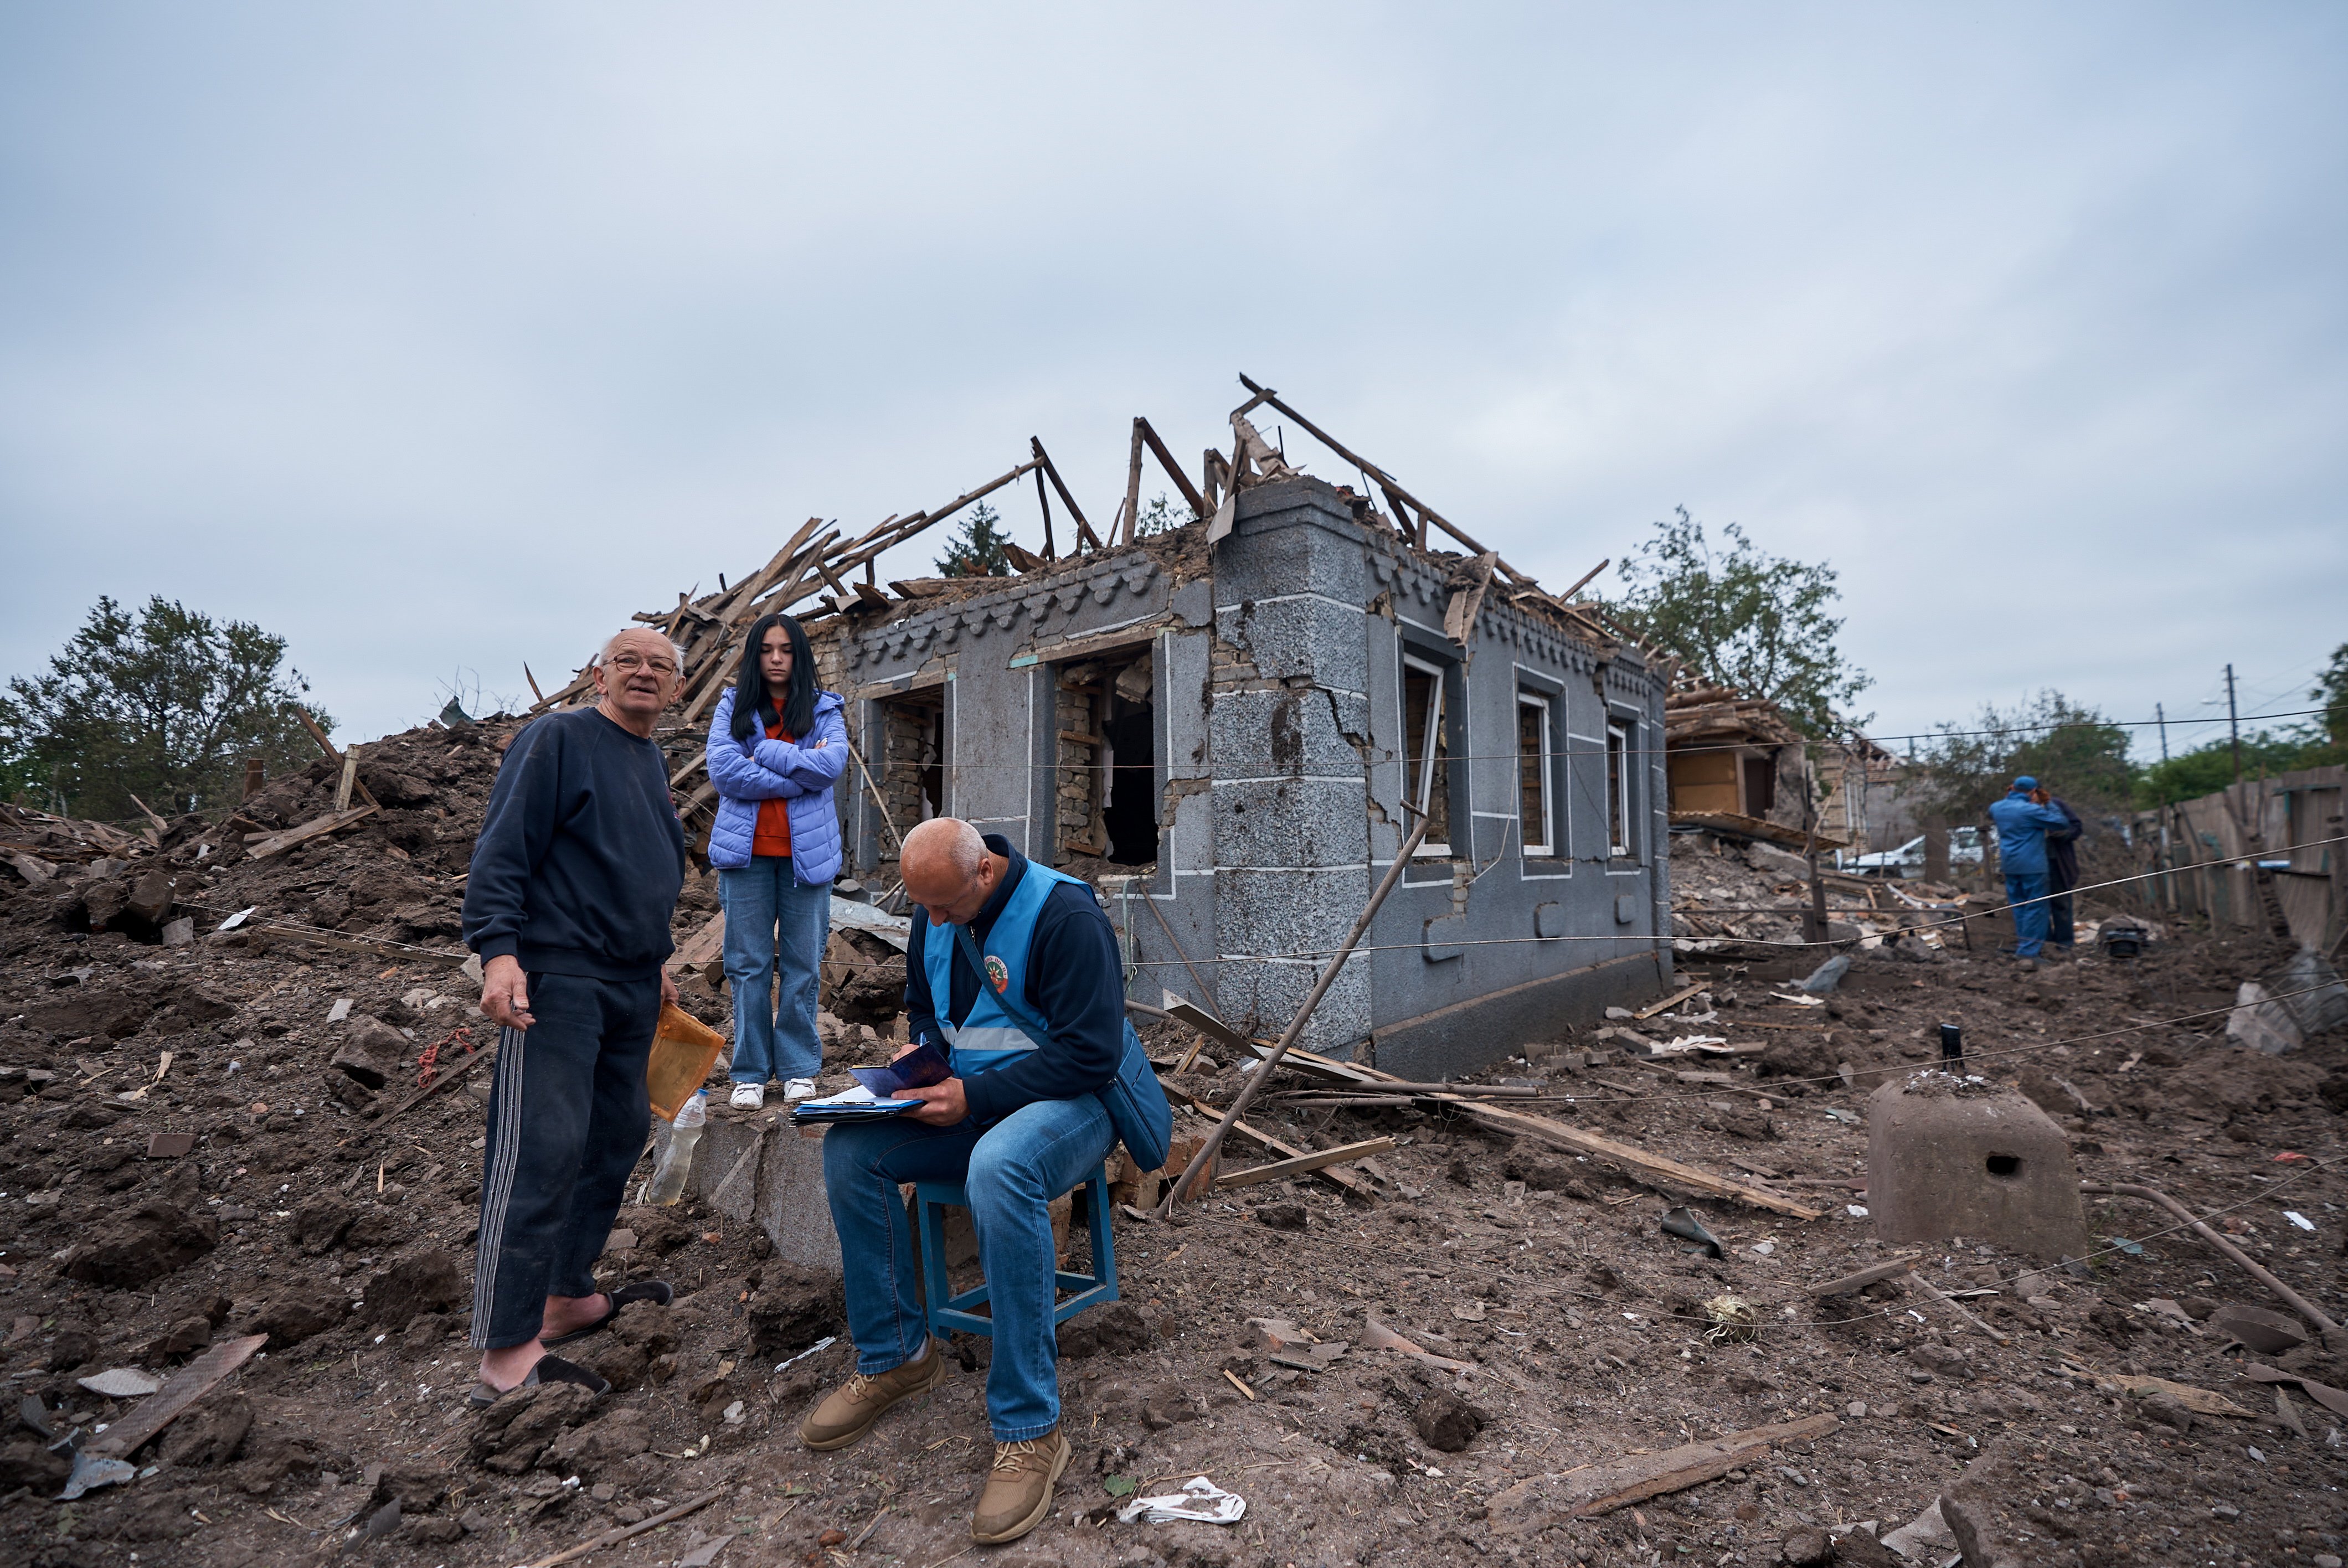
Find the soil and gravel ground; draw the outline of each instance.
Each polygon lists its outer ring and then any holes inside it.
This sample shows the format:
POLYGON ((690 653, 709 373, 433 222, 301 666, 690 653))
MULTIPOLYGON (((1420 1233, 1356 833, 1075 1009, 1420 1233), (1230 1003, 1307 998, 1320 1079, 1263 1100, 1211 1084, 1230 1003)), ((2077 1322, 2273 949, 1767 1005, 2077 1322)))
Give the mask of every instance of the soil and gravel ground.
MULTIPOLYGON (((2082 1175, 2168 1190, 2337 1317, 2348 1190, 2336 1173, 2348 1042, 2338 1030, 2281 1058, 2230 1046, 2222 1016, 2137 1027, 2225 1004, 2285 956, 2273 943, 2178 934, 2134 963, 2083 958, 2025 970, 1987 950, 1864 951, 1826 1009, 1773 1001, 1794 963, 1708 966, 1717 1034, 1776 1042, 1725 1085, 1686 1082, 1631 1061, 1622 1035, 1564 1031, 1488 1075, 1538 1087, 1537 1112, 1724 1173, 1742 1170, 1828 1212, 1808 1222, 1698 1200, 1726 1255, 1714 1262, 1657 1229, 1672 1197, 1556 1149, 1496 1141, 1439 1112, 1262 1109, 1253 1120, 1302 1145, 1394 1135, 1366 1204, 1316 1181, 1233 1190, 1159 1227, 1117 1222, 1124 1302, 1071 1323, 1061 1377, 1075 1456, 1052 1521, 1000 1555, 1019 1563, 1735 1563, 1894 1561, 1870 1537, 1912 1519, 1967 1472, 2027 1563, 2318 1563, 2344 1553, 2341 1417, 2240 1377, 2252 1359, 2348 1388, 2348 1358, 2322 1345, 2253 1356, 2207 1320, 2221 1304, 2281 1305, 2148 1204, 2090 1203, 2098 1255, 2079 1273, 1982 1245, 1934 1249, 1931 1276, 2011 1337, 1998 1345, 1901 1282, 1818 1303, 1800 1287, 1889 1255, 1861 1216, 1866 1086, 1937 1054, 1937 1025, 1962 1021, 1978 1071, 2020 1081, 2070 1132, 2082 1175), (1580 1522, 1556 1504, 1578 1469, 1746 1427, 1825 1413, 1840 1427, 1710 1483, 1580 1522), (1117 1524, 1117 1497, 1200 1473, 1249 1501, 1239 1526, 1117 1524), (2207 1417, 2093 1381, 2135 1372, 2221 1391, 2250 1414, 2207 1417), (1314 1373, 1276 1364, 1253 1317, 1355 1347, 1314 1373), (1360 1344, 1369 1316, 1473 1369, 1455 1376, 1360 1344), (1728 1291, 1757 1305, 1757 1339, 1715 1342, 1700 1304, 1728 1291)), ((591 1563, 939 1563, 968 1550, 967 1516, 986 1461, 983 1341, 959 1341, 957 1375, 839 1455, 807 1455, 790 1436, 806 1405, 847 1371, 845 1345, 790 1359, 839 1328, 837 1286, 780 1264, 761 1236, 694 1208, 623 1210, 610 1276, 669 1277, 680 1294, 580 1349, 619 1386, 597 1407, 554 1391, 468 1412, 475 1358, 465 1348, 482 1108, 462 1087, 392 1117, 429 1044, 446 1065, 490 1038, 463 979, 439 962, 230 938, 163 948, 120 886, 160 863, 205 933, 232 908, 368 938, 447 948, 499 729, 462 736, 425 731, 370 746, 362 774, 386 809, 347 833, 255 864, 216 828, 175 824, 160 856, 0 886, 0 1374, 60 1424, 94 1429, 129 1409, 78 1384, 109 1367, 167 1373, 220 1337, 266 1331, 267 1351, 141 1453, 135 1482, 58 1503, 63 1468, 22 1425, 0 1440, 0 1556, 38 1566, 322 1562, 370 1518, 388 1527, 345 1553, 389 1564, 520 1564, 717 1488, 712 1506, 587 1559, 591 1563), (184 1157, 146 1157, 160 1132, 196 1135, 184 1157)), ((335 781, 324 766, 246 808, 257 834, 323 810, 335 781)), ((1241 1081, 1230 1065, 1180 1081, 1212 1102, 1241 1081)), ((705 920, 714 887, 695 882, 678 931, 705 920)), ((725 999, 695 981, 691 1005, 719 1021, 725 999)))

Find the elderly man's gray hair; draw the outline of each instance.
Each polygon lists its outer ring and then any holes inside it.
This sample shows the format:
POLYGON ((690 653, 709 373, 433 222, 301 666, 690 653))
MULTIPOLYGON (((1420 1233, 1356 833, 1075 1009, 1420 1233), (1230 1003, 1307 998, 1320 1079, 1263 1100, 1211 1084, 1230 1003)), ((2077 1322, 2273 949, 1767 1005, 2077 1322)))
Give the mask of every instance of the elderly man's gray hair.
POLYGON ((591 667, 600 668, 608 662, 623 638, 633 636, 656 637, 666 645, 676 669, 681 671, 685 659, 684 649, 671 638, 650 628, 638 626, 623 629, 607 640, 591 661, 591 667))
POLYGON ((908 832, 903 842, 906 856, 940 855, 964 883, 978 876, 987 851, 980 830, 960 818, 938 817, 921 823, 908 832))

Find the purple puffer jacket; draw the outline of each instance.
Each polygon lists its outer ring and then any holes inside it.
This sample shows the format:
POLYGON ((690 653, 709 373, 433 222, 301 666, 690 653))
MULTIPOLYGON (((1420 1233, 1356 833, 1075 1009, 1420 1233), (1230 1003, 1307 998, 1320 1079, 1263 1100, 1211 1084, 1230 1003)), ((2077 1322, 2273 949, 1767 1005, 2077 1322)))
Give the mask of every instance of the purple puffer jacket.
POLYGON ((736 692, 729 689, 720 697, 709 729, 705 755, 708 774, 720 796, 707 851, 712 866, 733 869, 749 865, 759 804, 772 798, 785 801, 790 833, 795 881, 810 886, 828 884, 838 875, 842 861, 842 837, 834 786, 849 762, 841 697, 825 690, 816 695, 814 733, 796 743, 765 738, 755 723, 749 740, 736 741, 730 725, 736 692))

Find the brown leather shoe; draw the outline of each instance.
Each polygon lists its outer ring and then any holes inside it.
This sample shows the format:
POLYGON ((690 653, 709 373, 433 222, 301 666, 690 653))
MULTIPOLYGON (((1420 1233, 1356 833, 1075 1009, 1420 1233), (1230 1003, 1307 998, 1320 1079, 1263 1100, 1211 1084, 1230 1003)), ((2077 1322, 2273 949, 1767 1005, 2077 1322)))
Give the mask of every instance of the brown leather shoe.
POLYGON ((925 1357, 877 1375, 856 1373, 806 1416, 799 1429, 800 1440, 809 1450, 829 1451, 847 1447, 864 1436, 881 1414, 901 1400, 940 1386, 948 1377, 945 1346, 932 1338, 925 1357))
POLYGON ((1072 1447, 1056 1429, 1038 1439, 996 1444, 995 1459, 973 1518, 973 1539, 978 1544, 996 1544, 1016 1540, 1034 1529, 1049 1514, 1054 1499, 1054 1485, 1071 1458, 1072 1447))

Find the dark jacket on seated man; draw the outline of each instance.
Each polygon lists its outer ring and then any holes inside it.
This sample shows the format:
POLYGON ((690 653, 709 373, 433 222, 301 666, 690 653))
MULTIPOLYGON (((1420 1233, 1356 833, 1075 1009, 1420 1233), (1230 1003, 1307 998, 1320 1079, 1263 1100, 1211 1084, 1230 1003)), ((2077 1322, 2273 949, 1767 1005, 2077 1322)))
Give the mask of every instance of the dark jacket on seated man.
MULTIPOLYGON (((981 1123, 997 1122, 1025 1104, 1097 1092, 1109 1081, 1119 1061, 1125 1027, 1123 972, 1114 932, 1087 887, 1072 882, 1053 887, 1037 919, 1024 989, 1032 1009, 1049 1021, 1050 1034, 1040 1050, 964 1080, 971 1115, 981 1123)), ((949 930, 917 917, 912 924, 907 965, 908 1030, 945 1043, 923 963, 928 940, 954 941, 949 930)), ((1030 862, 1004 835, 984 835, 985 848, 1009 862, 1002 881, 969 927, 982 948, 994 922, 1027 872, 1030 862)), ((952 956, 947 1021, 962 1023, 976 999, 982 979, 958 949, 952 956)))

